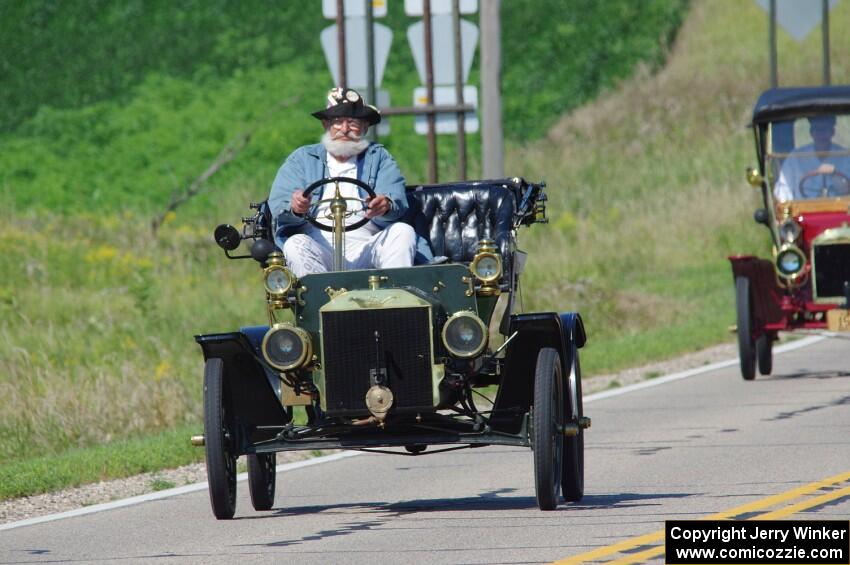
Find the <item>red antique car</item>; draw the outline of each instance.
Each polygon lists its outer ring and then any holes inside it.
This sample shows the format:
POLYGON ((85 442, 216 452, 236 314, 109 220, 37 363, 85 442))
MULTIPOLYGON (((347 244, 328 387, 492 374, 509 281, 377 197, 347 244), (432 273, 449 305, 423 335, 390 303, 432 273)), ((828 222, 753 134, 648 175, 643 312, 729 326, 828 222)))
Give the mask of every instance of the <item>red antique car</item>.
POLYGON ((773 244, 773 256, 771 260, 750 256, 730 256, 736 289, 737 329, 741 371, 744 380, 754 380, 756 367, 763 376, 772 371, 772 346, 780 331, 809 330, 850 331, 850 148, 850 85, 815 87, 775 88, 765 91, 756 102, 752 119, 759 170, 748 170, 748 182, 762 190, 764 207, 755 211, 755 220, 769 228, 773 244))

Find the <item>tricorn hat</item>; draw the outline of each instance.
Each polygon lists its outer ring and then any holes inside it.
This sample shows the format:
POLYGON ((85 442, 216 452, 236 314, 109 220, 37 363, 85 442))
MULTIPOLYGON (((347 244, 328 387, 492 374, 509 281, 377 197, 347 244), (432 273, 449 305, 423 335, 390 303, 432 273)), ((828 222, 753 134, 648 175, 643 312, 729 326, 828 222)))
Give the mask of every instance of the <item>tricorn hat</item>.
POLYGON ((381 116, 376 108, 365 103, 363 97, 356 90, 340 87, 335 87, 328 92, 327 99, 327 105, 325 109, 313 113, 312 115, 317 118, 323 120, 329 120, 338 117, 346 117, 362 119, 371 125, 375 125, 381 121, 381 116))

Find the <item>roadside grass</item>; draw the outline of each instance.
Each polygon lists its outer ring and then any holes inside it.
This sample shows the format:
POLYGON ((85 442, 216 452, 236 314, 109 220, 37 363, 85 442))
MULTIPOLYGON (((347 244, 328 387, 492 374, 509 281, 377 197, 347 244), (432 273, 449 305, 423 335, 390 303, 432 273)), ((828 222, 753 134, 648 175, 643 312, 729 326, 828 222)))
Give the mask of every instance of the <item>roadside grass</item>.
POLYGON ((156 238, 151 236, 145 215, 131 213, 66 217, 0 212, 0 272, 5 273, 0 289, 0 399, 0 461, 13 461, 35 456, 59 454, 69 448, 80 448, 201 421, 203 357, 192 336, 200 333, 232 330, 264 320, 264 300, 258 268, 246 261, 228 261, 211 242, 210 229, 216 223, 211 216, 192 225, 174 222, 165 225, 156 238))
MULTIPOLYGON (((28 496, 105 480, 126 477, 168 468, 172 468, 202 461, 204 457, 204 450, 190 445, 188 438, 202 428, 197 425, 182 425, 160 433, 83 448, 73 449, 57 454, 26 458, 0 464, 0 500, 24 496, 28 496)), ((154 479, 151 486, 155 491, 174 487, 167 481, 154 479)))

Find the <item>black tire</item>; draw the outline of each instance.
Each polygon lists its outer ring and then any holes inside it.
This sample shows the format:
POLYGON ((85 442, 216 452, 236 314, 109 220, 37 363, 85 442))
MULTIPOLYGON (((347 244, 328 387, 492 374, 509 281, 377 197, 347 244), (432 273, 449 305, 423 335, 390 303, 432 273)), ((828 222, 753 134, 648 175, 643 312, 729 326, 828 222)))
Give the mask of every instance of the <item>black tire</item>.
POLYGON ((533 429, 532 438, 534 457, 534 465, 536 497, 539 508, 545 511, 552 510, 557 507, 560 489, 561 467, 563 452, 563 434, 558 429, 563 423, 563 403, 561 363, 557 350, 550 348, 542 348, 538 354, 534 380, 533 429))
MULTIPOLYGON (((579 427, 578 435, 571 437, 564 437, 561 482, 562 493, 566 502, 578 502, 583 498, 584 488, 584 429, 579 427)), ((583 416, 583 402, 580 364, 578 350, 573 344, 570 372, 566 379, 566 408, 568 416, 567 421, 578 423, 583 416), (572 403, 574 397, 576 402, 572 403)))
POLYGON ((206 465, 210 498, 213 513, 218 520, 230 519, 235 515, 236 497, 236 459, 232 447, 232 432, 230 428, 224 395, 224 364, 220 358, 211 358, 206 361, 204 377, 204 421, 206 456, 206 465))
POLYGON ((749 279, 745 277, 736 277, 736 284, 737 331, 741 374, 744 380, 753 380, 755 376, 755 345, 752 336, 753 332, 752 321, 752 312, 750 296, 750 286, 749 279))
POLYGON ((773 340, 771 336, 765 333, 763 333, 760 337, 756 339, 755 345, 758 369, 761 375, 770 375, 772 371, 772 366, 773 356, 772 352, 773 340))
POLYGON ((261 454, 251 454, 247 455, 248 478, 249 490, 253 508, 258 511, 263 511, 270 510, 273 506, 274 502, 276 479, 276 453, 263 453, 261 454))

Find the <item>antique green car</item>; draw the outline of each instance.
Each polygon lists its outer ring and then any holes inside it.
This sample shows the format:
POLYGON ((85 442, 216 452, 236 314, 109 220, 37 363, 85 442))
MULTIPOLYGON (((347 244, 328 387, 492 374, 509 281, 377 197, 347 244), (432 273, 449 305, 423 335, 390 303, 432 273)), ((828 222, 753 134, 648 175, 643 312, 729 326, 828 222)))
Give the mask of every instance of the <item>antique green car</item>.
MULTIPOLYGON (((517 313, 517 288, 527 256, 515 246, 518 228, 545 221, 545 186, 516 178, 409 187, 410 223, 442 260, 407 268, 337 271, 295 278, 274 242, 268 204, 253 204, 254 217, 244 218, 243 230, 221 224, 214 237, 229 258, 254 258, 261 266, 269 325, 245 327, 232 332, 196 336, 206 360, 204 379, 204 435, 192 438, 195 445, 205 445, 211 504, 216 519, 231 519, 235 513, 237 456, 247 455, 249 491, 255 510, 268 510, 274 505, 276 452, 290 450, 345 449, 415 455, 496 444, 533 448, 537 504, 543 510, 555 509, 561 496, 569 502, 583 498, 583 432, 591 423, 583 414, 579 350, 586 341, 581 317, 575 313, 517 313), (250 254, 232 255, 245 239, 251 241, 250 254)), ((339 195, 338 185, 351 179, 326 179, 320 183, 337 183, 337 197, 330 203, 338 245, 341 241, 347 204, 339 195)))

